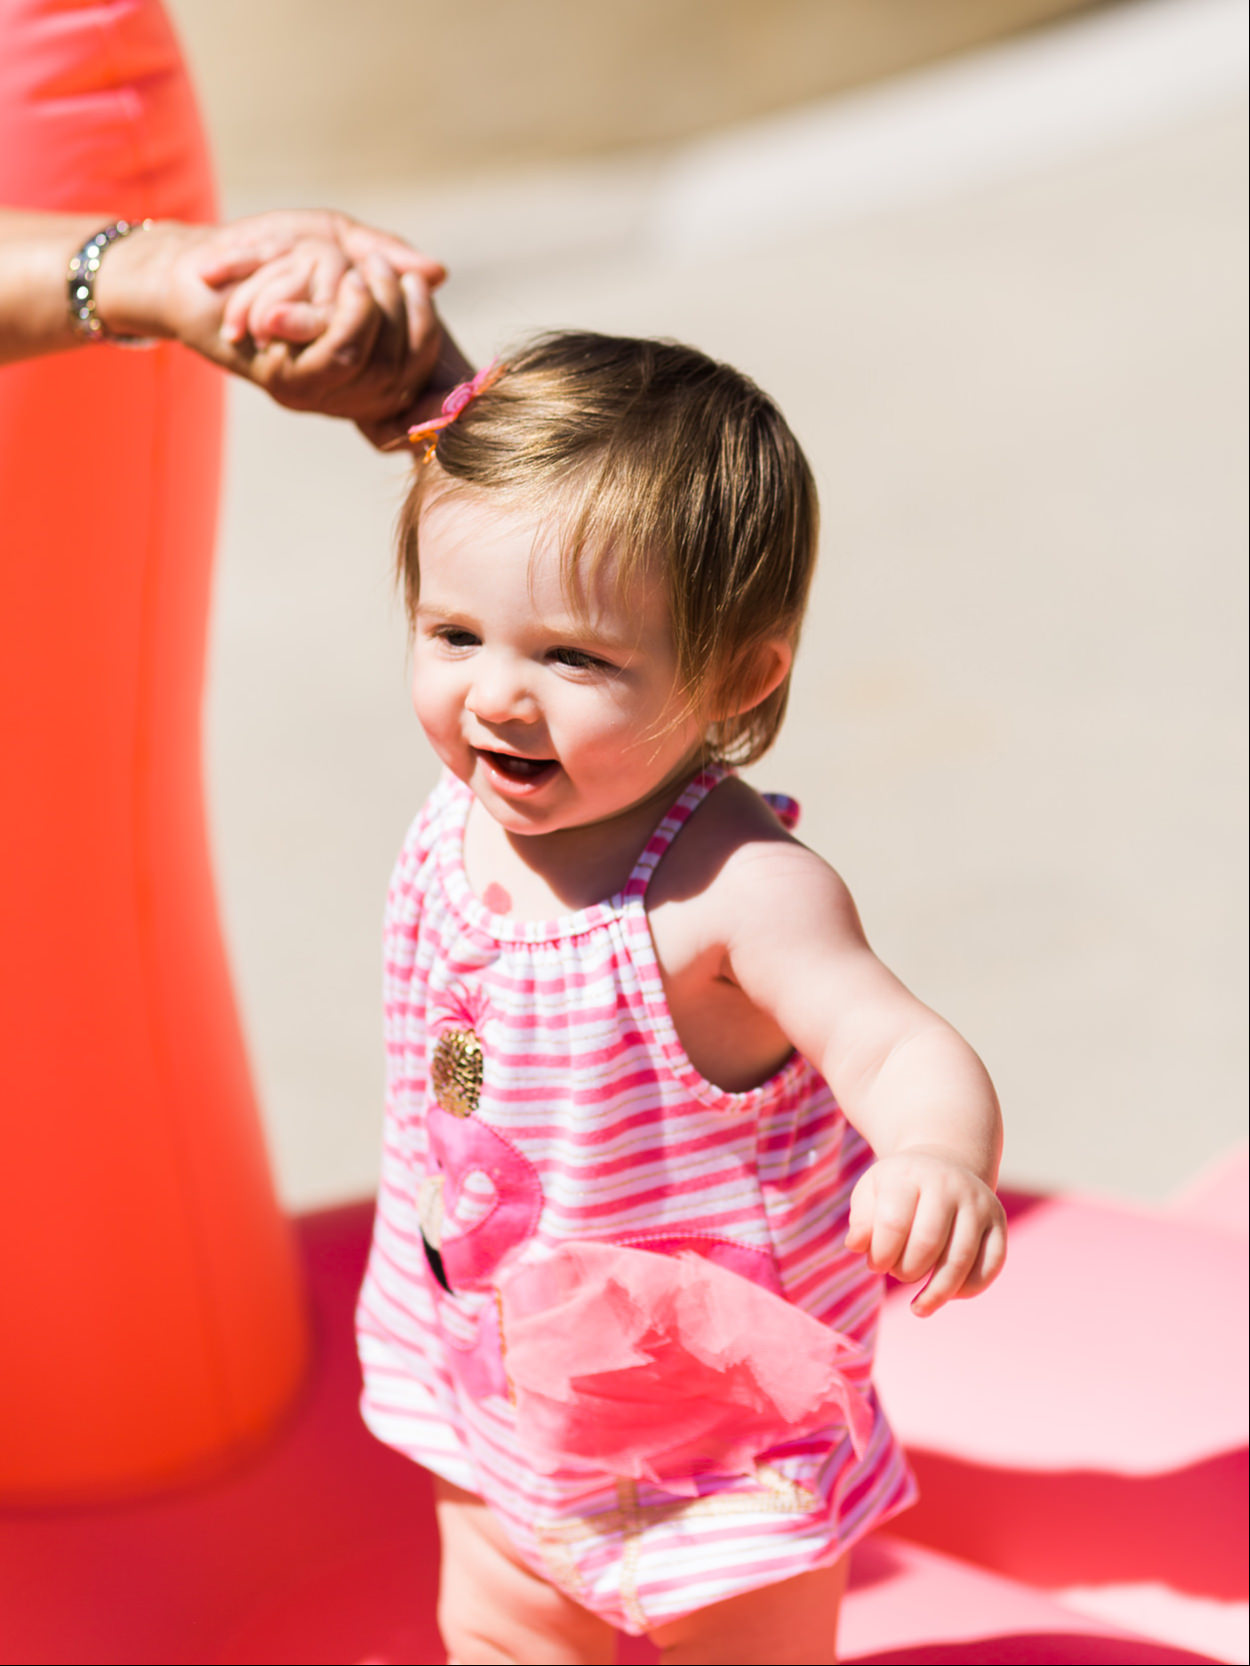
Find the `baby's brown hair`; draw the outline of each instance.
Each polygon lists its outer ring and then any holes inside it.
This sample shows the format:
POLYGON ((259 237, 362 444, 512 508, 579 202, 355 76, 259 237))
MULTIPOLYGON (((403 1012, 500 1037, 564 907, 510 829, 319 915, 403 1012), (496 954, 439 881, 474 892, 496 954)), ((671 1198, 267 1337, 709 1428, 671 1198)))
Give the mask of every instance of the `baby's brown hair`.
POLYGON ((568 332, 543 335, 506 357, 502 375, 468 404, 436 438, 436 470, 420 462, 400 519, 398 565, 410 620, 415 614, 419 592, 418 530, 421 507, 432 478, 506 496, 511 503, 541 512, 558 503, 566 577, 571 582, 583 560, 597 562, 611 552, 620 585, 661 563, 665 578, 682 689, 689 709, 708 713, 708 754, 725 762, 749 764, 768 750, 780 726, 789 692, 789 674, 757 705, 717 718, 751 695, 750 681, 760 675, 761 651, 770 640, 796 644, 816 556, 818 501, 807 459, 775 405, 744 375, 687 346, 661 341, 568 332))

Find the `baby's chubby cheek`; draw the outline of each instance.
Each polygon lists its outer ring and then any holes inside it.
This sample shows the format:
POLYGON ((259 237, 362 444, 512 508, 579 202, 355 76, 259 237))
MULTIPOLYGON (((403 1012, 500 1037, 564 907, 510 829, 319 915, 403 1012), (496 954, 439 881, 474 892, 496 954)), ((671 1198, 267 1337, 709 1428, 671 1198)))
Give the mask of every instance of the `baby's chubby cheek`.
POLYGON ((454 703, 441 694, 435 678, 431 677, 424 667, 418 664, 414 669, 410 685, 410 699, 413 712, 424 731, 434 744, 439 734, 445 732, 450 724, 454 723, 455 714, 454 703))
POLYGON ((442 764, 463 778, 471 766, 471 753, 461 737, 457 720, 426 698, 414 687, 412 694, 413 710, 428 745, 442 764))

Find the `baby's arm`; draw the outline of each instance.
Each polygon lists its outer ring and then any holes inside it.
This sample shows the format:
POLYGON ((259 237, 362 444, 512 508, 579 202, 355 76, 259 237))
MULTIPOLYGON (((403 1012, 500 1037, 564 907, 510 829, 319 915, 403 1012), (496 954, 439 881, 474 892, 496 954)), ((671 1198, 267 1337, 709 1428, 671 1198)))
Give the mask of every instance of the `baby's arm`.
POLYGON ((915 998, 877 958, 866 941, 853 900, 839 876, 811 851, 787 837, 742 843, 732 856, 734 919, 726 938, 727 973, 753 1002, 771 1016, 791 1043, 821 1069, 849 1120, 868 1138, 879 1158, 853 1192, 847 1246, 865 1252, 871 1266, 908 1282, 929 1279, 911 1305, 918 1315, 929 1315, 951 1298, 973 1296, 994 1280, 1006 1256, 1005 1215, 994 1192, 1001 1150, 1001 1116, 993 1087, 979 1058, 953 1028, 915 998))

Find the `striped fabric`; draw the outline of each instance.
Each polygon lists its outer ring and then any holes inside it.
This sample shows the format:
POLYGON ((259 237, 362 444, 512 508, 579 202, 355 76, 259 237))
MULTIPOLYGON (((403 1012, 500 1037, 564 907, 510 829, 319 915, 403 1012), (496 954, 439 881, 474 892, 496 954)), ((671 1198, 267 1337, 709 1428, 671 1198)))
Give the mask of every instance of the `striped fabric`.
MULTIPOLYGON (((550 924, 495 917, 470 892, 461 857, 470 791, 446 776, 411 829, 392 879, 385 929, 385 1026, 389 1086, 382 1174, 371 1254, 357 1313, 365 1421, 378 1438, 491 1504, 522 1557, 552 1582, 633 1634, 707 1604, 830 1561, 868 1530, 913 1501, 913 1479, 867 1381, 883 1284, 842 1247, 850 1192, 872 1156, 813 1067, 796 1054, 763 1086, 728 1094, 699 1076, 685 1055, 668 1012, 645 909, 647 883, 670 842, 726 771, 715 767, 697 775, 658 827, 620 896, 550 924), (857 1458, 843 1424, 796 1441, 782 1428, 749 1477, 698 1477, 694 1498, 583 1469, 540 1473, 518 1443, 500 1330, 496 1270, 541 1256, 568 1239, 675 1251, 693 1247, 758 1280, 863 1347, 848 1375, 870 1398, 875 1414, 870 1440, 857 1458)), ((788 801, 772 801, 785 821, 798 814, 788 801)))

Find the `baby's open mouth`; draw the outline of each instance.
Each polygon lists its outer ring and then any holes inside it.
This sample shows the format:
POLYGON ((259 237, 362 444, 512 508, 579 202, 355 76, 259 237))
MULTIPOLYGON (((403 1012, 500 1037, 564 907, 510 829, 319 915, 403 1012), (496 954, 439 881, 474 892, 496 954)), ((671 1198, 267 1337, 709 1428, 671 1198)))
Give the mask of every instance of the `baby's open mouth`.
POLYGON ((555 768, 555 760, 548 758, 528 758, 496 751, 479 749, 481 755, 493 769, 510 780, 518 782, 535 782, 549 771, 555 768))

